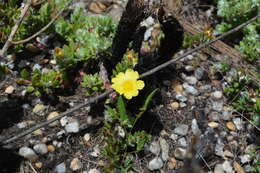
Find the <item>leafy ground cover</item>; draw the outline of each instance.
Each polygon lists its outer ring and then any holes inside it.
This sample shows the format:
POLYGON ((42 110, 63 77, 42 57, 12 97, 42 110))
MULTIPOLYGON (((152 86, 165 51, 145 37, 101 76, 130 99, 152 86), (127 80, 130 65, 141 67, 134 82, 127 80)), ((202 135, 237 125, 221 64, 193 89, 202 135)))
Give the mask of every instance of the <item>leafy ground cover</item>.
MULTIPOLYGON (((120 1, 97 1, 89 2, 81 1, 69 2, 65 0, 33 2, 14 37, 14 41, 24 40, 44 27, 62 10, 61 14, 50 27, 36 37, 21 44, 12 44, 1 59, 0 70, 0 108, 1 112, 0 133, 1 142, 19 133, 44 121, 49 120, 85 101, 110 89, 115 90, 105 99, 84 107, 7 145, 0 147, 0 171, 5 172, 40 172, 44 173, 87 172, 118 172, 122 173, 135 172, 201 172, 228 173, 259 172, 260 119, 259 54, 259 18, 239 31, 226 38, 225 43, 237 49, 244 58, 240 68, 228 55, 220 53, 213 54, 200 51, 187 56, 174 64, 145 78, 141 78, 141 73, 166 61, 165 57, 160 57, 161 43, 167 38, 169 30, 168 25, 151 16, 142 22, 141 26, 145 28, 139 49, 135 49, 136 41, 132 41, 120 62, 114 67, 107 66, 107 61, 113 61, 113 40, 117 31, 118 19, 121 15, 126 2, 120 1)), ((173 58, 183 54, 186 50, 215 37, 241 24, 259 13, 260 2, 251 0, 243 1, 238 0, 226 1, 220 0, 213 3, 196 2, 200 5, 192 4, 187 9, 194 9, 194 24, 199 18, 197 12, 205 18, 214 20, 211 27, 206 27, 201 34, 191 36, 185 33, 182 46, 173 58)), ((0 2, 0 46, 4 45, 23 8, 20 1, 12 0, 0 2)), ((135 32, 134 37, 139 37, 135 32)), ((168 44, 168 48, 174 45, 168 44)))

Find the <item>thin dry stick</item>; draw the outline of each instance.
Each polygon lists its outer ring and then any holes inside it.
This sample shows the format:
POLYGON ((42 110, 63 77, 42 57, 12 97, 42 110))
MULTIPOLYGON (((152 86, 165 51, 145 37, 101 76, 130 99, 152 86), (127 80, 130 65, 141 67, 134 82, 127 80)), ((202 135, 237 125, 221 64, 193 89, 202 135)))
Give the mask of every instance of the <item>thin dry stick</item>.
MULTIPOLYGON (((43 127, 73 112, 83 107, 96 102, 104 98, 114 91, 111 89, 112 90, 107 90, 107 91, 97 96, 93 97, 92 97, 87 101, 84 103, 80 104, 69 110, 63 113, 62 113, 56 117, 47 121, 40 123, 29 129, 8 139, 4 140, 0 143, 0 147, 1 145, 5 145, 14 141, 33 132, 34 131, 43 127)), ((179 60, 190 54, 199 50, 209 45, 214 42, 227 36, 230 34, 235 32, 257 19, 259 16, 260 18, 260 14, 242 24, 224 34, 214 39, 213 40, 203 44, 187 52, 181 56, 175 59, 171 60, 168 61, 144 73, 141 76, 141 78, 143 78, 152 74, 158 71, 179 60)))
POLYGON ((253 126, 260 132, 260 128, 251 121, 246 117, 244 115, 237 111, 235 111, 235 112, 245 119, 253 126))
POLYGON ((42 29, 31 36, 23 40, 17 41, 12 41, 11 43, 15 45, 18 44, 23 44, 27 42, 28 42, 36 37, 48 29, 57 19, 69 5, 72 1, 73 0, 71 0, 61 9, 62 10, 58 12, 60 13, 57 13, 55 17, 44 27, 42 29))
POLYGON ((0 57, 5 57, 6 55, 6 53, 8 49, 12 44, 12 41, 17 31, 25 16, 31 5, 31 0, 27 0, 25 5, 23 9, 19 18, 13 27, 9 36, 7 40, 2 49, 1 51, 0 49, 0 57))

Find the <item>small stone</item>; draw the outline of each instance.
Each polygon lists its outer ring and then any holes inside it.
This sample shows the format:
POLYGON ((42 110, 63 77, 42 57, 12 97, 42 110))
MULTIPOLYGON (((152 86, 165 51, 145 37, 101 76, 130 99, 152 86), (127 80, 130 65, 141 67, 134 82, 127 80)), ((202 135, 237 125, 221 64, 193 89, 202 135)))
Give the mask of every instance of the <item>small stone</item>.
POLYGON ((165 139, 161 138, 159 138, 159 142, 161 149, 161 157, 163 161, 164 161, 168 160, 169 156, 169 145, 165 139))
POLYGON ((174 169, 178 167, 177 162, 177 160, 173 157, 172 157, 167 160, 169 160, 168 165, 169 170, 170 169, 174 169))
POLYGON ((36 152, 37 153, 43 155, 47 153, 48 151, 46 144, 40 143, 41 144, 36 144, 33 148, 36 152))
POLYGON ((192 120, 191 129, 193 134, 197 136, 199 136, 201 133, 201 129, 200 131, 199 127, 197 123, 197 120, 195 119, 192 120))
POLYGON ((55 151, 55 147, 52 145, 48 145, 47 148, 48 151, 51 152, 55 151))
POLYGON ((100 150, 98 145, 96 145, 93 150, 95 150, 89 154, 94 157, 98 157, 100 154, 100 150))
POLYGON ((179 135, 183 136, 187 135, 189 127, 187 126, 189 125, 183 124, 180 125, 174 129, 174 133, 179 135))
POLYGON ((55 172, 58 173, 65 173, 66 171, 66 166, 64 162, 61 163, 55 167, 55 172))
POLYGON ((200 86, 199 90, 202 92, 210 92, 212 87, 211 85, 203 85, 201 86, 200 86))
POLYGON ((116 126, 115 131, 117 131, 117 135, 122 138, 124 138, 126 134, 124 129, 120 126, 116 126))
POLYGON ((249 163, 251 160, 252 159, 250 155, 248 154, 243 155, 239 156, 240 159, 242 164, 247 163, 249 163))
MULTIPOLYGON (((59 113, 55 111, 56 112, 52 112, 47 116, 47 120, 53 119, 54 118, 58 116, 59 114, 59 113)), ((58 119, 57 121, 53 121, 55 122, 49 124, 50 127, 53 127, 58 125, 59 123, 58 119)))
POLYGON ((99 170, 94 168, 95 169, 91 169, 87 172, 90 173, 100 173, 100 171, 99 170))
POLYGON ((194 88, 195 87, 188 85, 190 84, 185 83, 184 82, 183 87, 187 93, 191 94, 196 96, 200 94, 199 93, 198 90, 194 88))
POLYGON ((215 147, 215 154, 222 157, 224 156, 224 151, 223 150, 225 145, 224 144, 221 140, 222 139, 218 139, 217 142, 216 146, 215 147))
POLYGON ((214 169, 214 173, 225 173, 225 172, 223 168, 222 164, 216 164, 214 169))
POLYGON ((35 164, 35 168, 36 166, 39 170, 40 169, 43 167, 43 163, 41 162, 36 162, 35 164))
POLYGON ((83 165, 78 158, 74 158, 71 162, 70 164, 70 168, 74 171, 81 169, 83 166, 83 165))
POLYGON ((223 102, 221 101, 216 101, 212 103, 212 108, 213 110, 221 112, 223 108, 223 102))
POLYGON ((60 121, 61 126, 63 127, 68 124, 69 120, 70 119, 66 116, 65 116, 61 118, 60 121))
POLYGON ((173 102, 172 104, 171 102, 171 107, 174 109, 178 109, 179 107, 179 103, 177 102, 173 102))
POLYGON ((83 138, 84 140, 84 142, 88 142, 90 139, 91 138, 89 133, 86 133, 83 138))
POLYGON ((178 94, 182 95, 183 91, 183 89, 182 85, 178 84, 174 86, 174 90, 176 94, 178 94))
POLYGON ((220 119, 220 115, 221 117, 220 113, 216 112, 211 112, 209 116, 209 120, 212 121, 219 121, 220 119))
POLYGON ((223 154, 224 154, 224 156, 232 158, 234 158, 234 157, 233 153, 229 152, 231 151, 225 150, 223 154))
POLYGON ((33 113, 39 113, 43 111, 45 107, 43 104, 36 104, 33 109, 33 113))
POLYGON ((188 84, 195 85, 197 83, 197 79, 193 76, 189 76, 185 77, 185 79, 188 84))
POLYGON ((184 96, 180 94, 177 94, 175 97, 178 101, 185 102, 187 101, 187 98, 184 96))
POLYGON ((237 173, 245 173, 245 171, 241 165, 239 163, 235 162, 233 164, 234 169, 236 172, 237 173))
POLYGON ((178 159, 185 159, 186 158, 187 150, 183 148, 178 147, 178 149, 177 147, 174 151, 174 156, 178 159))
POLYGON ((185 69, 187 72, 191 72, 195 70, 193 66, 187 65, 186 67, 185 65, 185 69))
POLYGON ((71 119, 70 121, 65 127, 66 132, 71 133, 75 133, 79 132, 79 124, 78 120, 74 119, 71 119))
POLYGON ((197 68, 194 73, 195 77, 199 80, 201 80, 205 78, 206 77, 206 73, 203 69, 199 68, 197 68))
POLYGON ((64 136, 66 132, 64 131, 66 130, 62 130, 58 132, 57 131, 56 135, 59 139, 62 138, 63 134, 64 136))
POLYGON ((212 93, 211 96, 215 99, 217 100, 222 98, 223 94, 221 91, 216 91, 212 93))
POLYGON ((179 139, 177 143, 179 147, 180 146, 183 147, 187 147, 187 142, 185 138, 183 137, 179 139))
POLYGON ((40 129, 38 129, 34 131, 33 134, 37 136, 39 136, 43 135, 43 131, 40 129))
POLYGON ((23 129, 21 128, 26 128, 28 124, 26 124, 28 123, 24 121, 17 124, 17 126, 18 128, 23 129))
POLYGON ((50 60, 50 63, 54 65, 58 64, 56 63, 58 62, 54 59, 50 60))
POLYGON ((9 86, 5 89, 5 93, 8 94, 12 94, 14 92, 15 88, 13 86, 9 86))
POLYGON ((227 121, 226 126, 229 130, 234 131, 236 130, 236 128, 233 122, 228 122, 227 121))
POLYGON ((98 14, 99 14, 105 11, 107 7, 102 3, 98 1, 94 2, 91 2, 89 5, 88 9, 92 12, 98 14))
POLYGON ((149 149, 149 151, 157 156, 160 154, 160 146, 159 142, 155 141, 154 141, 150 144, 149 149))
POLYGON ((183 108, 187 106, 187 104, 182 102, 180 104, 181 109, 182 108, 183 108))
POLYGON ((156 170, 157 170, 163 167, 163 162, 161 158, 157 157, 153 159, 148 163, 148 167, 151 171, 156 170))
POLYGON ((178 135, 174 134, 171 134, 170 136, 170 140, 171 139, 175 141, 178 139, 178 135))
POLYGON ((23 147, 19 149, 19 155, 23 157, 32 161, 36 161, 38 158, 38 157, 34 151, 30 148, 26 147, 23 147))
POLYGON ((215 122, 210 122, 209 121, 208 126, 212 128, 217 128, 219 125, 219 123, 215 122))
POLYGON ((223 170, 227 173, 235 173, 232 167, 230 162, 228 161, 224 161, 223 165, 222 163, 223 170))
POLYGON ((234 118, 233 121, 234 125, 235 123, 236 129, 241 130, 243 130, 244 129, 243 122, 241 118, 234 118))
POLYGON ((252 173, 253 169, 252 171, 252 167, 249 163, 248 165, 245 165, 244 168, 245 172, 250 173, 252 173))

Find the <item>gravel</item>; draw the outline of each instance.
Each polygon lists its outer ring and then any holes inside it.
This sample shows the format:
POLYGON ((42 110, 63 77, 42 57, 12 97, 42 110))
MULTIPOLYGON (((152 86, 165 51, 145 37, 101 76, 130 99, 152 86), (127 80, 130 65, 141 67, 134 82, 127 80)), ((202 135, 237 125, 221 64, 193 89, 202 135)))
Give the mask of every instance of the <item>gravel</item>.
POLYGON ((179 135, 183 136, 187 135, 189 127, 189 126, 185 124, 182 124, 178 126, 174 129, 174 133, 179 135))
POLYGON ((149 160, 148 167, 151 171, 156 170, 157 170, 163 167, 163 162, 161 158, 159 157, 155 157, 155 158, 150 161, 149 160))

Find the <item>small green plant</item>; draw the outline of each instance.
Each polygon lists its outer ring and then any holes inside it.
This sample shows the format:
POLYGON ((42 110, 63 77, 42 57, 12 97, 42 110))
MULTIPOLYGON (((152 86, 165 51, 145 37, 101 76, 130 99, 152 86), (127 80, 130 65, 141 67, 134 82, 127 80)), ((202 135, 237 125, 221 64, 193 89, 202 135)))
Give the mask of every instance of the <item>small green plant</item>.
POLYGON ((138 61, 138 53, 136 53, 132 50, 128 50, 124 56, 123 57, 121 61, 121 62, 118 63, 113 71, 112 70, 113 76, 114 76, 119 73, 122 72, 126 71, 128 69, 132 69, 137 65, 138 61))
POLYGON ((133 168, 134 158, 134 154, 138 153, 143 150, 145 144, 151 137, 144 131, 138 131, 134 132, 133 128, 138 120, 147 109, 149 103, 156 92, 156 90, 149 94, 149 95, 146 99, 144 105, 140 108, 140 112, 134 116, 131 116, 131 114, 126 108, 125 102, 122 96, 119 96, 117 103, 115 108, 111 108, 110 106, 106 106, 106 109, 104 113, 105 117, 105 122, 104 126, 103 131, 105 138, 105 143, 104 152, 107 162, 103 170, 108 173, 114 173, 118 172, 125 173, 129 172, 133 168))
POLYGON ((248 152, 248 155, 249 153, 253 161, 252 166, 252 171, 255 173, 260 173, 260 157, 259 153, 260 154, 259 152, 260 146, 256 146, 256 147, 248 152))
POLYGON ((62 69, 65 69, 71 66, 75 65, 79 62, 87 63, 89 59, 95 59, 99 52, 110 54, 109 48, 111 47, 112 41, 116 27, 116 23, 110 17, 106 16, 94 16, 85 14, 82 8, 76 8, 71 16, 70 15, 70 20, 66 20, 62 18, 56 21, 55 26, 55 31, 59 34, 64 38, 65 38, 68 43, 61 48, 55 48, 58 49, 54 55, 57 60, 57 62, 62 69))
POLYGON ((207 41, 211 39, 213 37, 210 35, 206 33, 210 32, 211 31, 206 31, 208 32, 203 33, 205 32, 192 36, 187 34, 184 34, 184 38, 182 47, 184 48, 188 48, 192 46, 194 46, 207 41))
MULTIPOLYGON (((218 0, 218 13, 217 11, 218 16, 222 19, 221 23, 216 26, 216 32, 218 33, 222 33, 226 32, 231 29, 248 20, 258 14, 259 14, 260 6, 260 2, 257 0, 248 0, 244 1, 238 0, 218 0)), ((253 62, 257 60, 259 57, 259 52, 257 52, 258 47, 259 49, 260 43, 260 37, 259 33, 260 27, 260 20, 258 17, 257 21, 254 22, 244 27, 242 30, 243 37, 239 44, 234 47, 239 50, 243 55, 247 57, 249 61, 253 62)))
POLYGON ((87 89, 86 94, 88 96, 92 95, 95 92, 104 90, 103 83, 103 81, 102 81, 97 73, 93 74, 94 75, 90 74, 84 74, 83 77, 83 81, 81 83, 82 86, 87 89))
POLYGON ((215 64, 214 63, 214 68, 217 72, 224 73, 230 70, 230 66, 227 64, 223 62, 219 62, 215 64))
POLYGON ((243 112, 250 112, 254 114, 259 114, 260 112, 260 91, 259 87, 255 86, 253 83, 252 79, 245 75, 240 71, 239 71, 235 77, 230 82, 228 86, 224 88, 224 91, 227 97, 229 97, 232 102, 233 107, 237 110, 243 112))
POLYGON ((66 76, 65 74, 60 72, 61 71, 57 71, 50 69, 48 69, 43 72, 42 72, 38 70, 34 70, 32 74, 31 81, 29 72, 26 71, 28 70, 22 70, 21 73, 21 77, 22 77, 27 80, 30 80, 30 84, 27 88, 27 92, 32 93, 33 93, 37 96, 39 96, 44 93, 49 94, 51 94, 52 93, 54 89, 63 88, 66 82, 66 76))
MULTIPOLYGON (((51 18, 52 6, 50 3, 46 2, 38 9, 34 8, 30 8, 28 12, 28 15, 26 15, 17 32, 15 35, 14 40, 22 40, 30 36, 34 33, 38 31, 43 27, 49 22, 51 18)), ((0 42, 3 43, 6 41, 11 31, 11 30, 15 23, 21 12, 21 8, 19 8, 20 5, 18 0, 11 0, 6 2, 1 0, 0 5, 0 24, 3 24, 4 26, 0 28, 0 42)), ((17 52, 22 51, 23 46, 24 45, 20 44, 15 46, 15 51, 17 52)), ((52 27, 48 30, 52 30, 53 28, 52 27)))

